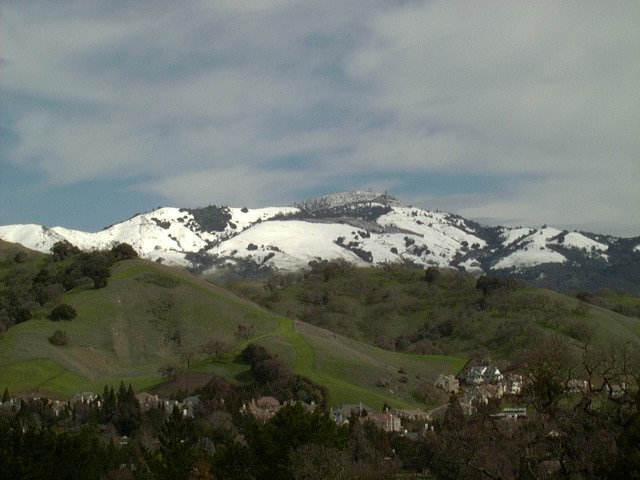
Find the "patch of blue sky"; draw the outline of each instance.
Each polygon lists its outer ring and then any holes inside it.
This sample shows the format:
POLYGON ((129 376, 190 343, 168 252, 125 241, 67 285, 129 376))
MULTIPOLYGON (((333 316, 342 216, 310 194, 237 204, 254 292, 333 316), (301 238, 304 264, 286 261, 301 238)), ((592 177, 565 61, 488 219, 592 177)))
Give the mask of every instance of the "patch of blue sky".
POLYGON ((131 183, 120 180, 105 180, 89 181, 63 187, 34 186, 34 175, 9 165, 4 165, 2 173, 2 192, 0 196, 0 225, 33 223, 49 226, 63 226, 67 228, 85 231, 99 231, 111 224, 120 222, 138 213, 152 210, 166 202, 162 197, 139 193, 130 187, 131 183), (10 177, 10 183, 4 180, 10 177))

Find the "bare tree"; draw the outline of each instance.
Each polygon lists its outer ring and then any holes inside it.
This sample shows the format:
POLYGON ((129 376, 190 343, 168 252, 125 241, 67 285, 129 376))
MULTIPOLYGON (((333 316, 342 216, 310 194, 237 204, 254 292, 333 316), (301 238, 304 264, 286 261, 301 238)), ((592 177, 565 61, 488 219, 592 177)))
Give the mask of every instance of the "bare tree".
POLYGON ((182 353, 180 358, 180 362, 183 366, 185 363, 188 369, 190 365, 190 364, 196 354, 192 351, 186 351, 182 353))
POLYGON ((159 372, 161 376, 171 382, 176 380, 177 377, 180 370, 179 367, 173 364, 167 364, 159 368, 159 372))
POLYGON ((247 341, 255 334, 255 329, 254 325, 248 324, 239 324, 236 331, 236 337, 240 340, 247 341))
POLYGON ((229 351, 231 347, 229 343, 222 339, 215 338, 208 341, 203 345, 202 349, 203 353, 213 357, 217 361, 222 360, 225 354, 229 351))

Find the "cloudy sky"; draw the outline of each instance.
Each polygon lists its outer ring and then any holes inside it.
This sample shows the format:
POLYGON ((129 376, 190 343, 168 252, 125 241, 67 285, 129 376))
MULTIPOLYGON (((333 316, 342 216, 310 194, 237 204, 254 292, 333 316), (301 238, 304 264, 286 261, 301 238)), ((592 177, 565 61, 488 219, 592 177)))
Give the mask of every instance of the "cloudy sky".
POLYGON ((453 212, 491 225, 546 225, 626 236, 640 235, 640 4, 636 1, 346 1, 137 0, 133 1, 3 0, 0 10, 0 224, 35 223, 94 231, 157 206, 197 207, 212 204, 250 207, 280 205, 342 190, 386 191, 416 206, 453 212))

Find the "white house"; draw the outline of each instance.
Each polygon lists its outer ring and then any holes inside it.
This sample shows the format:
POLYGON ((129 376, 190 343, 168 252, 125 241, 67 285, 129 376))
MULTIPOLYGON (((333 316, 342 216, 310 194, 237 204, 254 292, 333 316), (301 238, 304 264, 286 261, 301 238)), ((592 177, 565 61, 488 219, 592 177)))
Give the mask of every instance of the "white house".
POLYGON ((503 376, 497 367, 493 366, 481 365, 483 366, 474 366, 469 368, 465 376, 465 382, 470 385, 478 385, 486 383, 496 383, 503 380, 503 376))

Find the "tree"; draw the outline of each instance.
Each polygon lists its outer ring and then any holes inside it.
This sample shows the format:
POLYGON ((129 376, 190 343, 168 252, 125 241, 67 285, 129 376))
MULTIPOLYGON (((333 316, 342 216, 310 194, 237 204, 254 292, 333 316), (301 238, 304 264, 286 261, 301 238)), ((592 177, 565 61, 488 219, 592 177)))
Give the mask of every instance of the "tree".
POLYGON ((163 378, 166 378, 169 382, 175 381, 177 377, 180 370, 176 365, 172 364, 167 364, 159 369, 159 372, 163 378))
POLYGON ((80 253, 80 250, 69 242, 65 240, 55 243, 51 249, 53 256, 54 261, 59 261, 67 259, 68 257, 76 255, 80 253))
POLYGON ((482 291, 485 296, 487 296, 499 291, 515 291, 519 286, 518 282, 512 278, 503 278, 501 277, 484 275, 478 278, 476 282, 476 288, 482 291))
POLYGON ((116 413, 117 405, 117 399, 116 394, 113 387, 109 387, 105 384, 101 400, 100 415, 101 413, 100 423, 104 424, 112 422, 115 417, 116 413))
POLYGON ((250 343, 241 351, 240 356, 242 360, 252 366, 265 360, 272 357, 263 346, 254 343, 250 343))
POLYGON ((444 416, 443 425, 445 429, 452 430, 460 430, 463 426, 465 422, 464 413, 458 397, 454 392, 450 396, 448 405, 444 416))
POLYGON ((131 385, 126 390, 123 382, 121 382, 116 398, 117 404, 113 423, 120 435, 130 436, 139 426, 142 420, 142 410, 131 385))
POLYGON ((74 307, 68 304, 61 304, 53 309, 50 314, 49 317, 52 321, 71 320, 77 317, 77 312, 74 307))
POLYGON ((267 424, 254 424, 249 430, 246 435, 247 444, 254 455, 254 461, 251 469, 256 478, 267 480, 290 478, 289 468, 291 460, 289 454, 304 445, 313 444, 344 450, 348 442, 348 431, 346 427, 338 427, 334 421, 327 415, 322 413, 317 409, 313 412, 307 412, 300 403, 292 405, 286 405, 267 424))
POLYGON ((212 356, 216 361, 220 361, 224 356, 231 348, 230 344, 226 340, 215 338, 211 339, 204 344, 202 348, 203 353, 212 356))
POLYGON ((289 367, 284 364, 279 358, 269 358, 263 361, 253 364, 251 368, 251 371, 257 383, 261 385, 273 384, 277 385, 282 384, 288 380, 291 374, 289 367))
POLYGON ((111 252, 114 256, 115 260, 121 260, 138 258, 138 254, 135 250, 130 244, 126 243, 120 243, 111 249, 111 252))
POLYGON ((427 283, 435 283, 440 277, 440 270, 436 267, 429 267, 425 270, 425 274, 424 279, 427 283))
POLYGON ((63 346, 67 344, 69 340, 68 336, 66 332, 62 330, 56 330, 48 339, 51 344, 57 346, 63 346))
POLYGON ((539 339, 535 344, 523 352, 522 365, 528 379, 524 393, 528 396, 534 407, 543 414, 554 414, 566 392, 568 383, 576 373, 576 359, 571 355, 572 350, 564 337, 557 335, 552 337, 539 339))
POLYGON ((188 369, 196 354, 192 351, 184 351, 180 356, 180 362, 184 367, 185 363, 187 368, 188 369))
POLYGON ((254 325, 248 324, 239 324, 235 333, 236 337, 240 340, 247 341, 254 335, 255 329, 254 325))
POLYGON ((91 279, 94 289, 99 289, 107 286, 107 280, 110 275, 110 267, 113 262, 113 255, 109 252, 97 251, 91 252, 81 252, 74 256, 70 264, 64 271, 62 278, 62 282, 67 290, 74 288, 81 284, 87 279, 91 279))
POLYGON ((299 447, 292 452, 290 456, 290 460, 291 464, 290 469, 292 475, 295 480, 323 480, 327 479, 340 480, 352 480, 353 478, 350 466, 351 464, 348 452, 337 448, 314 444, 306 444, 299 447))
POLYGON ((159 437, 160 446, 159 450, 160 456, 159 461, 153 465, 153 468, 156 478, 169 480, 180 479, 187 479, 193 471, 196 464, 196 457, 193 447, 196 440, 192 434, 193 430, 192 419, 183 417, 176 405, 166 421, 159 437))

